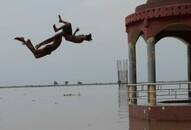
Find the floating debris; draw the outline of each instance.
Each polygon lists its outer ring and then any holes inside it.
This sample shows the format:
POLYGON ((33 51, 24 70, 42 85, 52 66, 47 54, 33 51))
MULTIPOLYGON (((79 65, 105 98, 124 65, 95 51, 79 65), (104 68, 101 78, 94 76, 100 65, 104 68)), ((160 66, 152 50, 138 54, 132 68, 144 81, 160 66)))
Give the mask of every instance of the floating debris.
POLYGON ((63 94, 63 96, 81 96, 81 94, 80 93, 76 94, 69 93, 67 94, 63 94))

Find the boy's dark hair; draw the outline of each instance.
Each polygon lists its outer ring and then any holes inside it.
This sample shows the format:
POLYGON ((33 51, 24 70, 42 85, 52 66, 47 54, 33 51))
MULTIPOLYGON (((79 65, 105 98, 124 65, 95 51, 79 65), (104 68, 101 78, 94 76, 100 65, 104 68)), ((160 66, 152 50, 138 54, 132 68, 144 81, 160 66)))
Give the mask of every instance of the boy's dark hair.
POLYGON ((92 39, 92 35, 90 34, 89 33, 86 37, 87 42, 88 41, 91 41, 92 39))

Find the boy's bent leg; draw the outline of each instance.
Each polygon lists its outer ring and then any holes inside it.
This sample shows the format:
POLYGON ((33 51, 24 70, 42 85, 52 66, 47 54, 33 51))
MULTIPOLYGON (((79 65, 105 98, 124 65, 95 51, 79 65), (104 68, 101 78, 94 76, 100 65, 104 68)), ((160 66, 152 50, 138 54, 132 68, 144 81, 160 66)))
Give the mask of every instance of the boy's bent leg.
POLYGON ((25 44, 31 52, 32 52, 35 57, 36 58, 40 58, 39 55, 41 55, 42 51, 40 50, 35 49, 34 46, 33 46, 31 41, 29 40, 27 40, 26 44, 25 44))
MULTIPOLYGON (((35 58, 40 58, 51 53, 51 52, 52 51, 47 51, 46 47, 41 49, 35 49, 31 41, 30 40, 29 38, 26 42, 23 37, 15 37, 15 40, 21 41, 24 45, 26 45, 28 49, 32 52, 35 58)), ((48 49, 50 50, 52 48, 48 49)))
POLYGON ((65 25, 61 25, 63 26, 57 28, 55 24, 53 26, 54 31, 57 32, 63 29, 64 29, 65 25))

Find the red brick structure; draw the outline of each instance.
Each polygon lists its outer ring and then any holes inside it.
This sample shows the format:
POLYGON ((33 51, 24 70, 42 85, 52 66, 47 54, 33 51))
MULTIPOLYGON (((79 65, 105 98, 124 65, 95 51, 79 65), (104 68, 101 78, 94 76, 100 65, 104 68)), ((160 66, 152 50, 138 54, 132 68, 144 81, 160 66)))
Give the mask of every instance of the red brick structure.
MULTIPOLYGON (((148 83, 156 83, 155 56, 155 44, 160 40, 165 37, 174 37, 179 39, 183 41, 187 45, 188 55, 188 81, 191 81, 191 46, 190 48, 191 42, 191 0, 149 0, 146 4, 138 6, 135 11, 135 13, 130 15, 126 17, 125 22, 126 20, 126 30, 128 34, 129 50, 129 84, 136 84, 136 47, 135 45, 139 37, 142 36, 145 40, 147 44, 148 60, 148 83)), ((131 101, 129 101, 136 105, 136 93, 129 95, 133 97, 131 101)), ((155 87, 150 85, 149 90, 151 91, 155 91, 155 87)), ((150 93, 151 98, 156 98, 156 93, 150 93)), ((136 87, 130 87, 130 91, 136 91, 136 87)), ((189 86, 189 97, 191 97, 190 89, 191 91, 191 86, 189 86)), ((156 101, 151 101, 154 102, 156 101)))
MULTIPOLYGON (((134 128, 132 120, 135 121, 135 117, 140 123, 147 121, 145 120, 154 121, 155 126, 156 124, 155 120, 159 120, 165 123, 167 123, 163 121, 175 121, 174 126, 176 126, 177 122, 182 123, 186 121, 186 127, 181 127, 185 130, 191 128, 191 105, 183 106, 177 106, 179 107, 173 106, 163 107, 158 105, 156 101, 156 85, 148 85, 148 106, 143 106, 137 105, 137 97, 136 93, 137 89, 135 85, 132 85, 137 83, 136 68, 136 43, 139 37, 142 36, 147 44, 148 66, 148 83, 156 83, 155 52, 155 46, 157 42, 166 37, 174 37, 183 41, 187 45, 188 73, 188 81, 191 82, 191 0, 148 0, 146 4, 141 5, 136 8, 135 13, 131 14, 125 18, 126 26, 126 30, 128 34, 129 56, 129 84, 131 84, 128 89, 129 89, 129 99, 130 123, 130 127, 137 130, 138 129, 138 125, 134 128), (165 115, 169 115, 166 119, 165 115), (175 120, 177 116, 178 120, 175 120)), ((191 86, 188 84, 188 94, 189 100, 191 97, 191 86)), ((145 128, 153 127, 154 126, 149 126, 148 121, 145 128)))

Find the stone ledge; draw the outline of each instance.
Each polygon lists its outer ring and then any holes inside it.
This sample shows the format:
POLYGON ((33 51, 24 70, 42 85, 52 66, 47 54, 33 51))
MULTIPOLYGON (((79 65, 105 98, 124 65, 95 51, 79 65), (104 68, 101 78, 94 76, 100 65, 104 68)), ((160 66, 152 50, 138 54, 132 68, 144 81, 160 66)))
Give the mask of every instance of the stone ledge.
POLYGON ((191 105, 176 105, 160 104, 162 105, 155 106, 133 105, 129 105, 129 114, 130 118, 134 118, 146 120, 150 120, 167 121, 191 121, 191 105))

